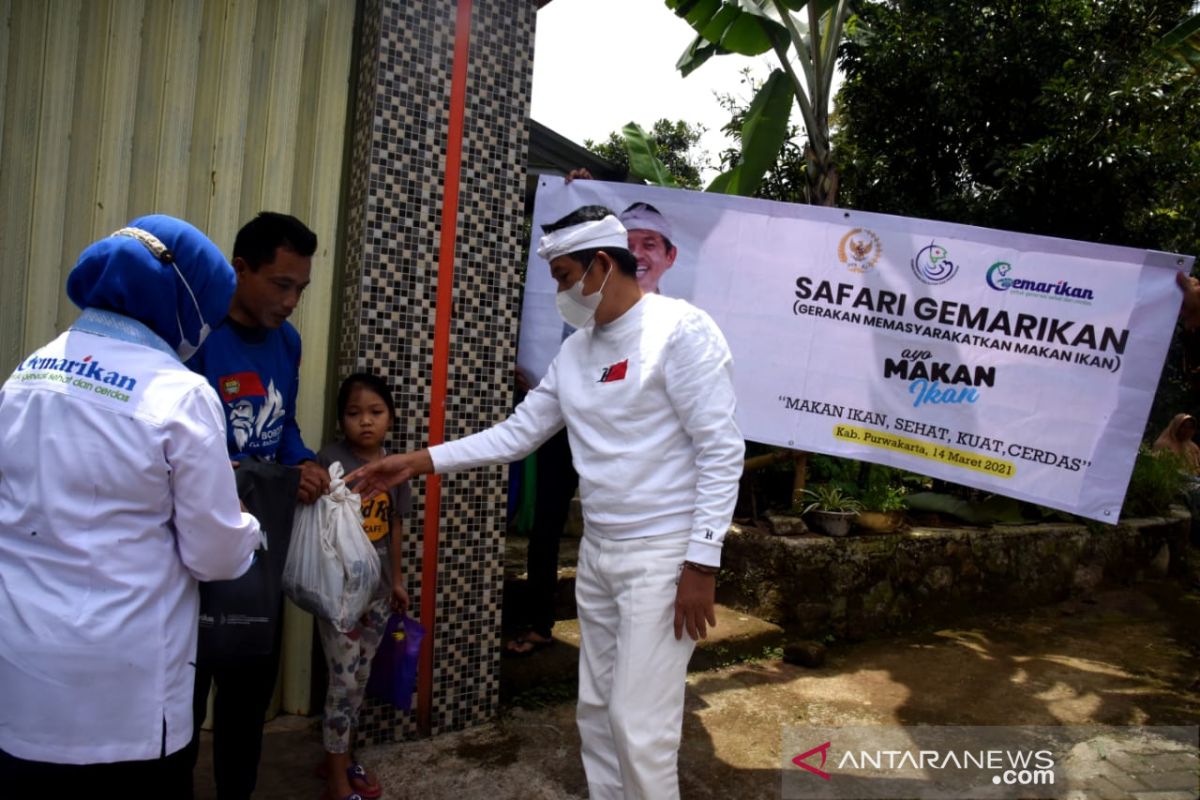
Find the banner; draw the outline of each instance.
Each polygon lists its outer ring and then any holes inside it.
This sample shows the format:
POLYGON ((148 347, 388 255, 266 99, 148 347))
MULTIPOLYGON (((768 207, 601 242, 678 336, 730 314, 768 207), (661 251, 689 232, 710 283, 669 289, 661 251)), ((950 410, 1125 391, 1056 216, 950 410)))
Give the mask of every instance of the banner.
POLYGON ((535 381, 543 375, 566 331, 554 308, 555 284, 535 251, 541 228, 583 205, 600 204, 620 213, 635 203, 648 203, 661 215, 675 250, 658 280, 660 292, 687 299, 712 315, 733 350, 740 429, 752 441, 876 462, 1056 508, 1103 522, 1116 523, 1182 299, 1174 273, 1191 269, 1193 257, 877 214, 672 189, 542 176, 536 197, 518 362, 535 381))

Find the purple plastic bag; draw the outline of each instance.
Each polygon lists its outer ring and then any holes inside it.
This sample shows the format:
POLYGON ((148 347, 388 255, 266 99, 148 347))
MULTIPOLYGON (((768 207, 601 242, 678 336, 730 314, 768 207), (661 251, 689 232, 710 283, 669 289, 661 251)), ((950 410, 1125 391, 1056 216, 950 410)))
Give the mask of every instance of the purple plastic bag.
POLYGON ((392 614, 389 618, 377 652, 373 660, 366 691, 369 697, 386 702, 402 710, 411 709, 419 659, 420 647, 425 631, 422 625, 405 614, 392 614))

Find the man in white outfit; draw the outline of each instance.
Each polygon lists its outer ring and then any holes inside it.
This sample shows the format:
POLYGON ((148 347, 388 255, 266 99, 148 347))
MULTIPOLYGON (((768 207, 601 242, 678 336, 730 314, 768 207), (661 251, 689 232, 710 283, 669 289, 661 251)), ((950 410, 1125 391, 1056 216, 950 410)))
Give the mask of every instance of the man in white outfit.
POLYGON ((576 589, 581 637, 578 716, 582 755, 592 798, 678 798, 677 756, 681 733, 686 667, 696 642, 714 622, 714 589, 723 538, 733 515, 745 446, 735 422, 731 356, 724 338, 709 316, 684 301, 642 292, 637 280, 637 262, 627 248, 627 231, 609 209, 588 205, 545 228, 538 250, 558 284, 557 304, 565 320, 578 330, 567 338, 544 378, 506 421, 464 439, 375 462, 349 475, 359 491, 378 492, 417 475, 507 463, 524 457, 565 425, 579 477, 585 531, 580 550, 576 589))

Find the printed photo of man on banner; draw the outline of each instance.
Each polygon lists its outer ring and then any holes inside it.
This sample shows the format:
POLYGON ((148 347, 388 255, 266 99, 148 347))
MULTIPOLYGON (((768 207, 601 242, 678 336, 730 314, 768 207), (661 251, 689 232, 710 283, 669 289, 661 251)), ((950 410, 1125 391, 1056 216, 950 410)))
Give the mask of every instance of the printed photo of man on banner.
MULTIPOLYGON (((1190 271, 1194 257, 886 215, 657 187, 543 176, 539 180, 532 231, 584 204, 605 205, 623 218, 644 290, 684 298, 708 312, 721 328, 733 351, 739 427, 751 441, 877 462, 1115 524, 1181 304, 1175 273, 1190 271)), ((536 381, 542 376, 564 338, 548 269, 531 246, 517 363, 536 381)))

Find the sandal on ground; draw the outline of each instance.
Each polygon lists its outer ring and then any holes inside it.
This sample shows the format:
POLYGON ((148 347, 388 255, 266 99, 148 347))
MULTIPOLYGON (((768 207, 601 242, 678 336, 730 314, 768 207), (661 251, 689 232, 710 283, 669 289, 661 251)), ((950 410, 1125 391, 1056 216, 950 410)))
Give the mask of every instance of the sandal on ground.
POLYGON ((518 636, 506 644, 503 652, 503 656, 521 658, 530 656, 555 644, 556 640, 552 637, 544 639, 540 638, 533 638, 538 635, 528 632, 518 636))
POLYGON ((358 762, 354 762, 347 770, 347 775, 352 787, 363 800, 374 800, 382 796, 383 792, 382 785, 376 780, 372 785, 371 777, 364 766, 358 762))
POLYGON ((320 800, 365 800, 360 794, 353 792, 340 799, 335 797, 335 796, 327 790, 322 793, 320 800))
MULTIPOLYGON (((341 800, 375 800, 381 796, 383 792, 382 786, 378 782, 370 783, 370 775, 360 762, 354 761, 346 770, 347 777, 353 790, 352 794, 341 800)), ((315 777, 322 780, 328 780, 328 768, 323 760, 315 769, 315 777)), ((322 796, 323 800, 339 800, 327 792, 322 796)))

